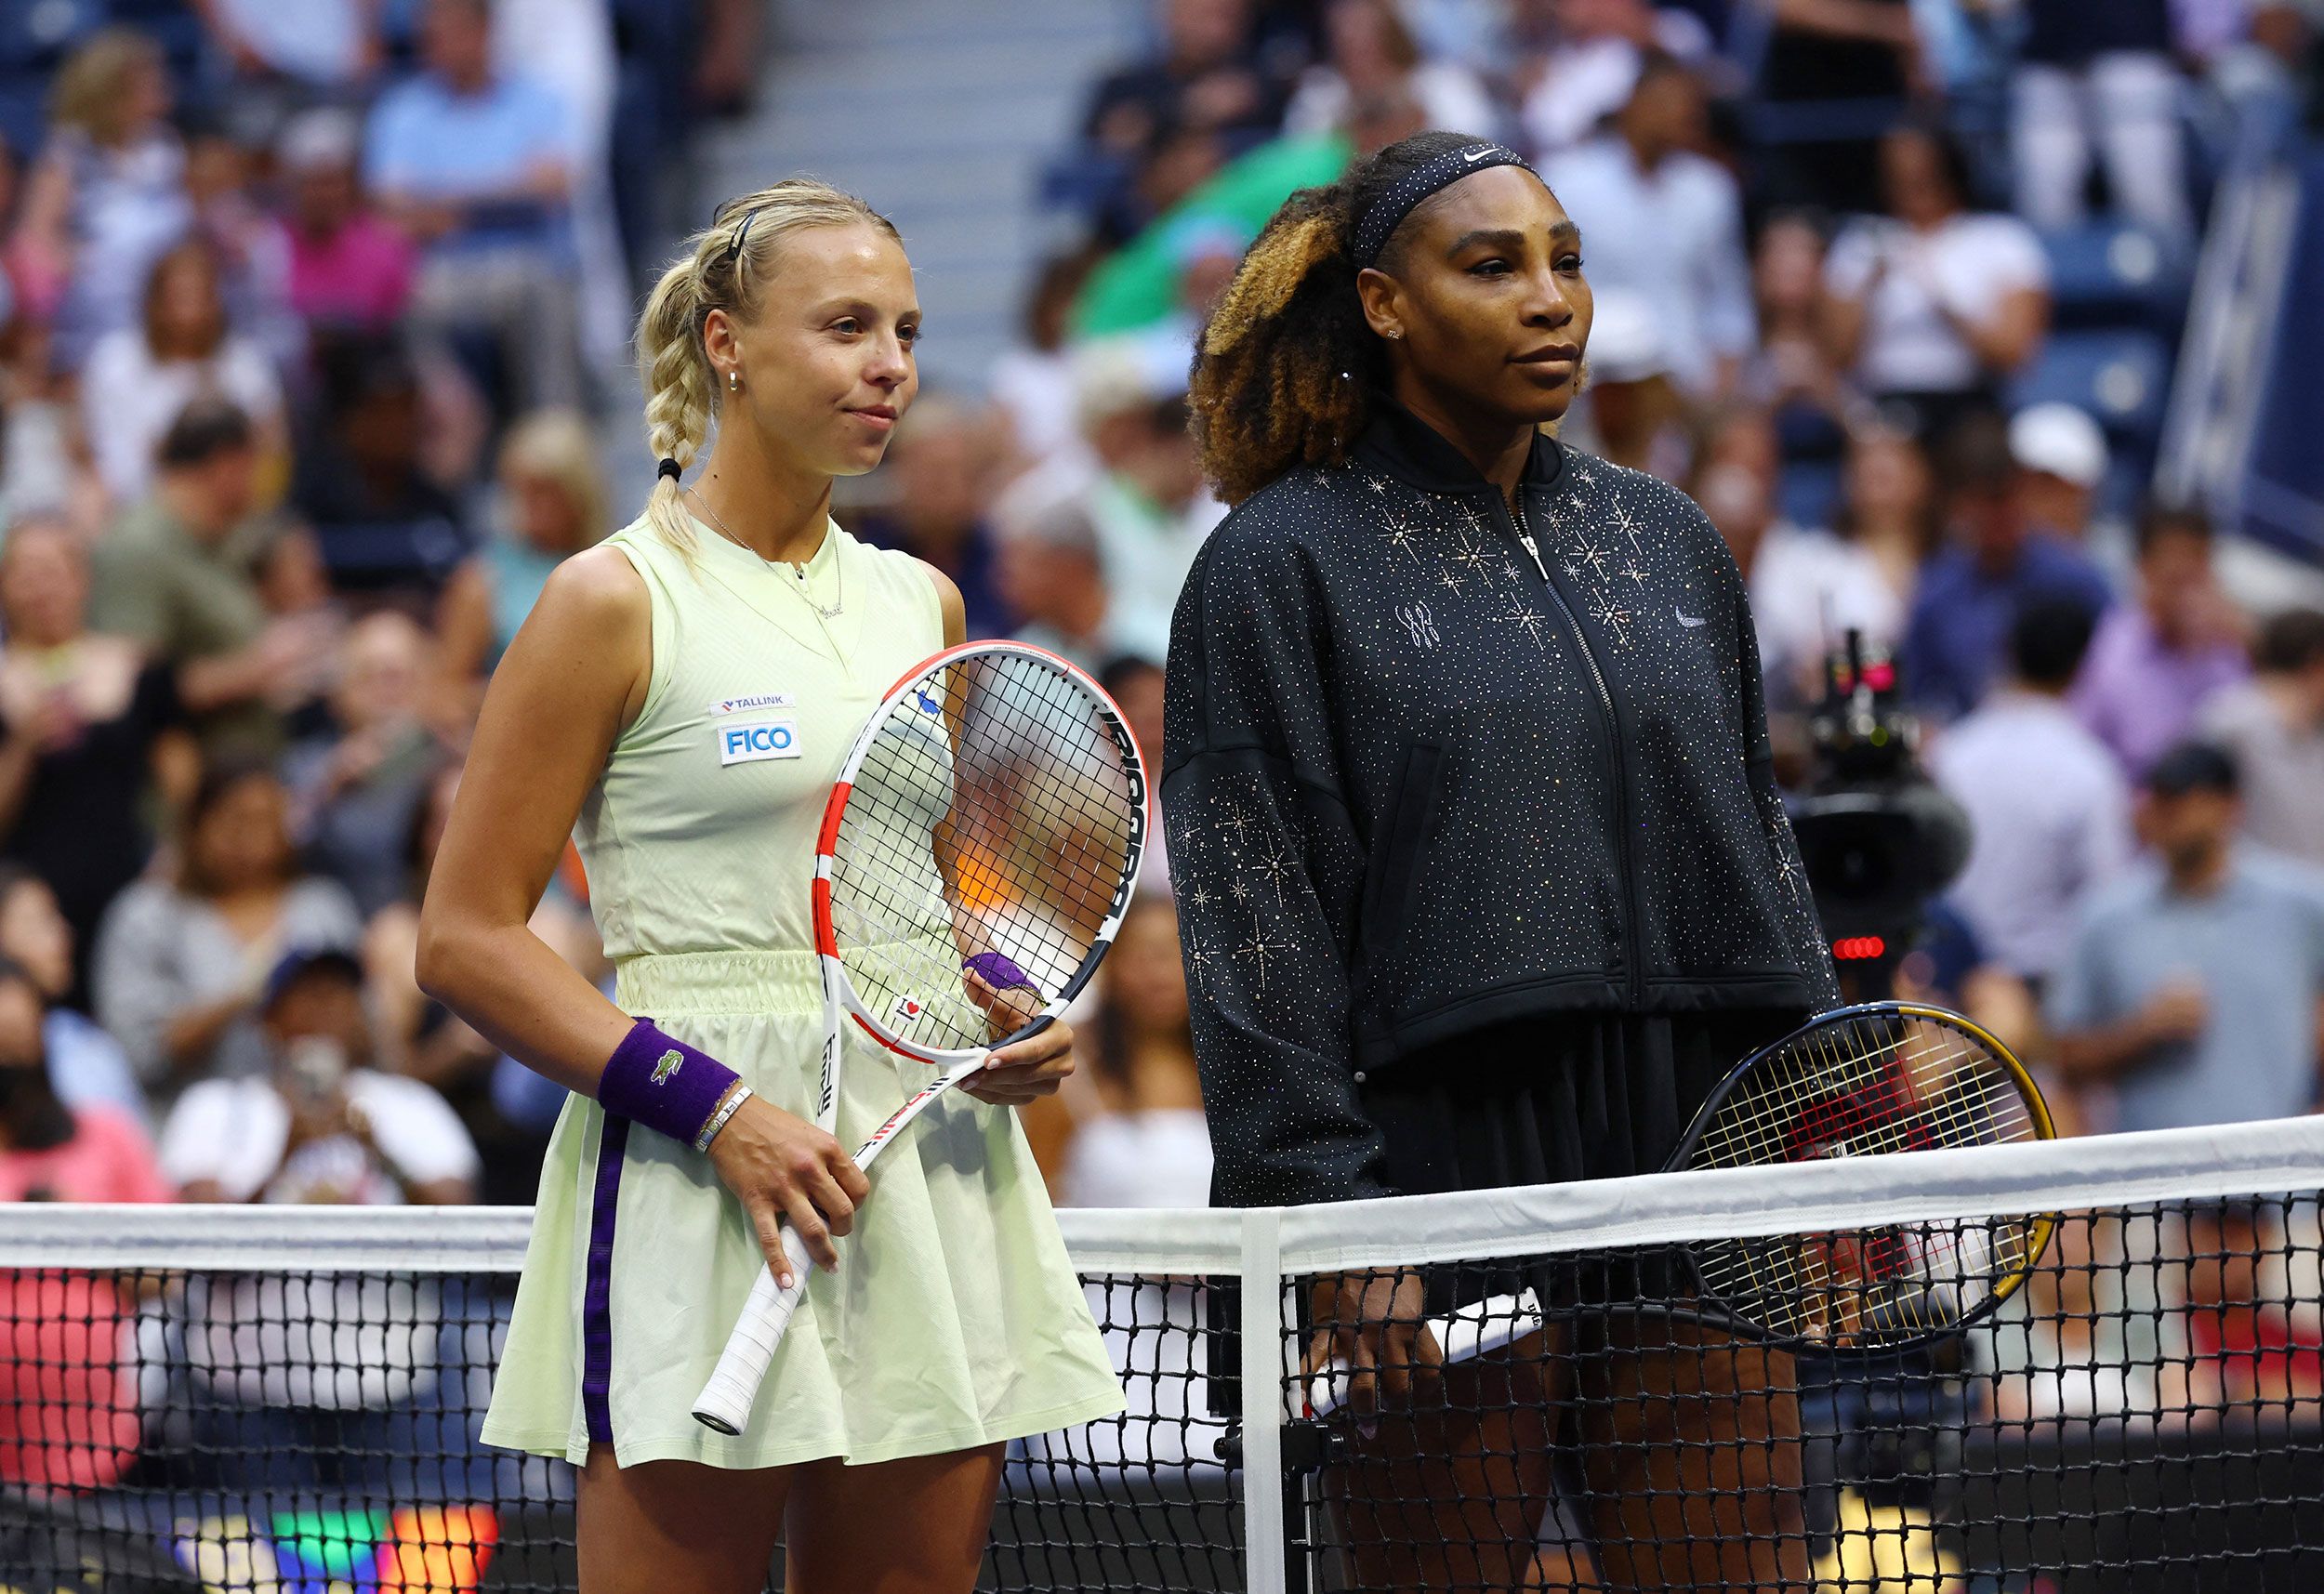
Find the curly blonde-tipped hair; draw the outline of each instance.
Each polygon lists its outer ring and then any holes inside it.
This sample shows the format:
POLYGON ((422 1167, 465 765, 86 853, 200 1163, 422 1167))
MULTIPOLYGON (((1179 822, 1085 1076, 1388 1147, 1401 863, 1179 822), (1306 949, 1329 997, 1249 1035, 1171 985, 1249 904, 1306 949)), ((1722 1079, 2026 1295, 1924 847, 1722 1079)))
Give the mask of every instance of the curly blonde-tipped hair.
MULTIPOLYGON (((1205 474, 1223 501, 1236 505, 1300 465, 1329 465, 1344 458, 1370 419, 1373 389, 1389 379, 1382 341, 1370 330, 1360 301, 1352 241, 1359 218, 1396 183, 1443 154, 1475 142, 1466 135, 1432 131, 1413 135, 1356 163, 1334 184, 1299 190, 1287 198, 1250 246, 1205 323, 1189 379, 1193 427, 1205 474)), ((1401 261, 1401 245, 1420 212, 1418 208, 1394 231, 1376 265, 1392 273, 1401 261)))
MULTIPOLYGON (((707 443, 721 391, 704 343, 706 318, 715 310, 747 323, 759 315, 783 238, 808 228, 870 224, 901 244, 895 226, 861 199, 815 179, 796 177, 721 204, 711 225, 694 235, 655 284, 640 320, 635 339, 644 389, 647 441, 653 456, 690 468, 707 443)), ((690 556, 694 546, 694 526, 680 506, 680 482, 667 474, 659 476, 645 507, 645 519, 665 540, 690 556)))

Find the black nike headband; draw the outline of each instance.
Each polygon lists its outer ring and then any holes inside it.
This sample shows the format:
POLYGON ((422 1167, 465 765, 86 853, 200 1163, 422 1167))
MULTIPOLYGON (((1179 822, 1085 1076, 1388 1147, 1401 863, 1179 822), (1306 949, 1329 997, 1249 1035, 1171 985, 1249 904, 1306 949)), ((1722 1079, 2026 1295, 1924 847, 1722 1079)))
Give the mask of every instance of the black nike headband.
POLYGON ((1534 173, 1531 164, 1515 151, 1499 143, 1485 141, 1452 149, 1412 170, 1372 202, 1356 222, 1352 249, 1359 270, 1374 266, 1386 243, 1414 208, 1439 191, 1473 173, 1501 165, 1515 165, 1534 173))

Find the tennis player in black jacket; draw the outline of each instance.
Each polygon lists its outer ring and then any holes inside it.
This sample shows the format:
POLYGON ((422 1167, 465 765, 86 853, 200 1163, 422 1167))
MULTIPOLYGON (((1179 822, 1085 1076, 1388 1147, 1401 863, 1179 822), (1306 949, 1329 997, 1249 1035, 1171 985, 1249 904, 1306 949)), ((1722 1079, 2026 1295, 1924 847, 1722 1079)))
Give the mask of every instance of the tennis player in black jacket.
MULTIPOLYGON (((1540 428, 1563 415, 1579 382, 1591 310, 1577 227, 1522 158, 1495 144, 1429 132, 1361 161, 1338 185, 1295 193, 1254 244, 1204 329, 1191 395, 1207 472, 1235 510, 1208 541, 1176 610, 1169 665, 1163 806, 1221 1205, 1303 1203, 1625 1175, 1661 1167, 1702 1097, 1729 1066, 1839 997, 1771 766, 1755 639, 1738 569, 1697 506, 1660 481, 1565 449, 1540 428)), ((1737 1348, 1683 1320, 1615 1311, 1554 1315, 1549 1345, 1519 1346, 1515 1367, 1434 1369, 1420 1280, 1386 1274, 1325 1282, 1313 1303, 1361 1411, 1402 1412, 1418 1390, 1431 1416, 1380 1423, 1339 1487, 1367 1584, 1515 1586, 1526 1574, 1557 1449, 1578 1456, 1600 1574, 1616 1587, 1804 1589, 1791 1366, 1780 1352, 1737 1348)))

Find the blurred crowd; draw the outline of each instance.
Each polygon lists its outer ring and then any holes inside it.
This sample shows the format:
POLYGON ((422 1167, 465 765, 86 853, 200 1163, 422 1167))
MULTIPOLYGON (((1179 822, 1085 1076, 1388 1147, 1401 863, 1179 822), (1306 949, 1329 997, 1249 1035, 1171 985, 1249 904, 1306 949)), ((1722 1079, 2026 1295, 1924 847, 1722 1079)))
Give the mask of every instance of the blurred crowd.
MULTIPOLYGON (((1596 307, 1588 387, 1562 435, 1694 494, 1745 571, 1789 770, 1829 651, 1848 629, 1895 661, 1933 773, 1975 821, 1970 862, 1902 978, 1979 1016, 2037 1064, 2074 1129, 2143 1128, 2305 1112, 2317 1103, 2324 942, 2324 613, 2235 586, 2202 512, 2147 492, 2193 263, 2214 195, 2312 117, 2318 0, 1154 0, 1149 47, 1097 80, 1042 183, 1055 251, 1029 269, 1020 335, 977 386, 926 393, 839 516, 856 534, 925 557, 959 583, 972 635, 1027 638, 1100 671, 1160 767, 1161 668, 1176 592, 1222 507, 1204 488, 1188 428, 1185 371, 1204 309, 1279 202, 1406 134, 1438 125, 1501 138, 1530 155, 1580 226, 1596 307)), ((0 1197, 62 1200, 528 1201, 561 1096, 422 995, 411 977, 416 915, 485 679, 553 566, 628 518, 603 478, 601 437, 624 431, 617 365, 640 270, 673 236, 690 134, 750 94, 759 7, 740 0, 78 0, 7 11, 0 56, 0 1197)), ((1026 1125, 1063 1203, 1201 1205, 1209 1166, 1166 868, 1157 860, 1081 1021, 1083 1071, 1026 1125)), ((567 860, 535 926, 595 979, 606 976, 577 861, 567 860)))
MULTIPOLYGON (((0 8, 0 1193, 14 1200, 528 1201, 559 1096, 420 994, 412 974, 416 915, 485 679, 555 564, 615 524, 600 436, 628 388, 625 347, 638 282, 675 235, 692 135, 754 90, 760 7, 740 0, 72 0, 0 8)), ((578 868, 566 870, 541 908, 541 933, 602 974, 578 868)))

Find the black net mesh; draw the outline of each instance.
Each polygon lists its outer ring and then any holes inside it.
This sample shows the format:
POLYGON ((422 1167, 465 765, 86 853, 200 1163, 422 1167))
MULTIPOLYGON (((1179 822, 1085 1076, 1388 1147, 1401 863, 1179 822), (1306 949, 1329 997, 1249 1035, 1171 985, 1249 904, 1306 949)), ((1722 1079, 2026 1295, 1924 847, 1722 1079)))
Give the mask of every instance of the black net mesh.
MULTIPOLYGON (((1913 1348, 1836 1353, 1760 1339, 1694 1291, 1698 1246, 1673 1245, 1554 1258, 1515 1258, 1308 1282, 1289 1294, 1305 1369, 1286 1386, 1308 1412, 1296 1449, 1317 1458, 1288 1495, 1292 1588, 1807 1591, 1871 1594, 2083 1594, 2221 1588, 2245 1594, 2324 1588, 2324 1347, 2316 1198, 2304 1194, 2239 1201, 2167 1204, 2063 1217, 2035 1270, 1987 1321, 1913 1348), (1359 1336, 1346 1326, 1360 1313, 1406 1324, 1359 1336)), ((2000 1254, 1975 1231, 2024 1232, 2017 1219, 1872 1228, 1818 1237, 1837 1245, 1945 1243, 2000 1254)))
MULTIPOLYGON (((1244 1588, 1246 1503, 1263 1489, 1283 1506, 1288 1539, 1270 1572, 1294 1589, 1784 1590, 1790 1594, 2088 1594, 2131 1590, 2299 1594, 2324 1587, 2324 1262, 2314 1194, 2067 1213, 2034 1275, 1985 1324, 1913 1349, 1831 1355, 1749 1339, 1694 1294, 1688 1247, 1676 1244, 1565 1257, 1502 1256, 1361 1280, 1286 1280, 1280 1389, 1288 1416, 1277 1471, 1245 1478, 1246 1416, 1221 1415, 1240 1352, 1228 1280, 1091 1272, 1087 1295, 1126 1385, 1125 1416, 1011 1445, 984 1583, 1023 1591, 1244 1588), (1411 1357, 1388 1335, 1385 1403, 1346 1366, 1373 1337, 1330 1332, 1351 1301, 1433 1323, 1430 1354, 1411 1357)), ((477 1437, 514 1283, 506 1273, 125 1271, 90 1268, 0 1273, 0 1588, 297 1593, 574 1588, 573 1477, 564 1464, 487 1450, 477 1437)))

